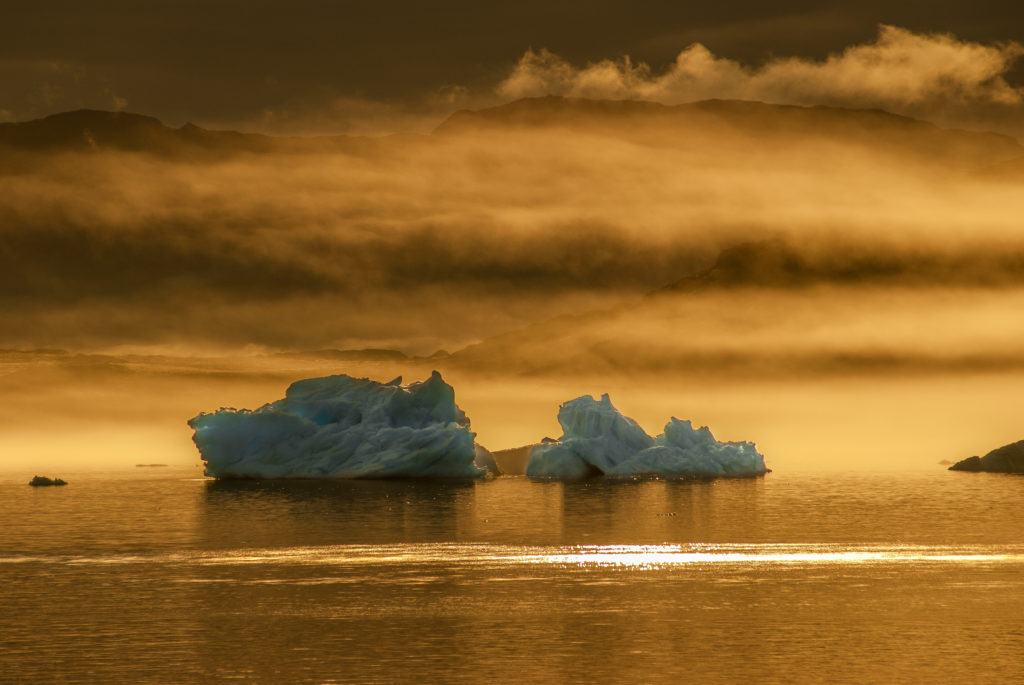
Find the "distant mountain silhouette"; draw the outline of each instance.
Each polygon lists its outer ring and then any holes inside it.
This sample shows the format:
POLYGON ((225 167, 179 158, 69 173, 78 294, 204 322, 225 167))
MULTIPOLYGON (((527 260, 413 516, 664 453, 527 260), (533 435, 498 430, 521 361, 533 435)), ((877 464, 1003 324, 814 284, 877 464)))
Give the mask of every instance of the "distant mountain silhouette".
POLYGON ((167 126, 155 118, 138 114, 84 109, 56 114, 41 119, 25 122, 0 124, 0 144, 21 148, 49 150, 59 149, 82 150, 119 150, 167 153, 189 148, 229 147, 254 151, 270 150, 274 147, 273 139, 263 135, 207 131, 191 124, 175 129, 167 126))
POLYGON ((0 145, 30 151, 121 151, 144 152, 161 155, 202 157, 209 153, 227 154, 242 153, 356 151, 367 147, 374 148, 390 138, 378 139, 351 136, 281 137, 233 131, 204 129, 191 123, 173 129, 154 117, 131 113, 84 109, 56 114, 32 121, 0 123, 0 145))
MULTIPOLYGON (((591 100, 550 96, 524 99, 496 107, 455 112, 435 129, 433 137, 442 140, 514 129, 527 132, 544 128, 567 129, 658 146, 689 145, 696 141, 733 144, 783 152, 795 142, 825 138, 837 142, 917 156, 928 161, 974 169, 990 168, 1024 156, 1024 148, 1014 139, 1001 134, 942 129, 934 124, 878 110, 857 110, 823 106, 803 107, 747 101, 711 100, 672 106, 643 101, 591 100)), ((152 117, 139 114, 82 109, 24 122, 0 123, 0 145, 26 150, 118 150, 201 157, 203 153, 333 152, 400 151, 405 145, 425 138, 411 133, 376 138, 353 136, 288 137, 205 129, 190 123, 175 129, 152 117)))
POLYGON ((732 100, 710 100, 672 106, 644 101, 615 101, 548 96, 524 99, 492 108, 456 112, 435 130, 435 134, 445 136, 512 128, 524 130, 554 127, 583 130, 663 144, 685 143, 693 140, 694 133, 744 139, 759 144, 775 141, 784 143, 796 139, 827 138, 848 143, 888 147, 894 152, 914 154, 944 162, 973 167, 996 163, 1024 154, 1024 148, 1012 137, 995 133, 943 129, 931 123, 875 109, 867 110, 820 106, 807 107, 732 100), (672 131, 682 137, 673 141, 672 131))

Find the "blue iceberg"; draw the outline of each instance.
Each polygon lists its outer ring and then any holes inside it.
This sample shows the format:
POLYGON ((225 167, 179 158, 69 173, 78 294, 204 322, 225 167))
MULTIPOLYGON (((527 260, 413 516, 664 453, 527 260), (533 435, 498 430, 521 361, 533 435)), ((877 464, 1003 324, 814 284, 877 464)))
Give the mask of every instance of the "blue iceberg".
POLYGON ((560 440, 537 445, 532 449, 526 471, 529 477, 559 479, 579 479, 598 475, 625 477, 645 475, 680 478, 747 477, 764 475, 767 471, 763 457, 751 442, 718 442, 706 426, 695 430, 689 421, 682 421, 673 417, 666 426, 664 433, 652 438, 633 420, 621 414, 612 404, 608 395, 604 394, 599 401, 587 395, 562 404, 557 416, 564 433, 560 440))
POLYGON ((453 388, 435 371, 428 380, 403 386, 400 377, 388 383, 339 375, 298 381, 288 388, 284 398, 252 411, 224 408, 214 413, 202 413, 187 422, 194 430, 193 439, 206 465, 206 475, 220 478, 387 478, 392 477, 477 478, 486 476, 494 465, 487 452, 476 448, 467 415, 455 405, 453 388))

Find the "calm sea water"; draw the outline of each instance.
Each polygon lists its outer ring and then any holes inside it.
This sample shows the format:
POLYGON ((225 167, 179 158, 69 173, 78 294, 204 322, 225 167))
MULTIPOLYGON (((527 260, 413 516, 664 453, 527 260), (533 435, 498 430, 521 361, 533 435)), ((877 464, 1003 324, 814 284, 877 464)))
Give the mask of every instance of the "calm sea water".
POLYGON ((71 484, 62 488, 29 488, 25 473, 0 479, 0 680, 7 682, 343 682, 1023 682, 1024 664, 1024 477, 946 472, 897 474, 774 474, 743 481, 540 483, 517 477, 478 483, 374 482, 212 482, 197 478, 198 470, 140 469, 112 474, 62 474, 71 484))

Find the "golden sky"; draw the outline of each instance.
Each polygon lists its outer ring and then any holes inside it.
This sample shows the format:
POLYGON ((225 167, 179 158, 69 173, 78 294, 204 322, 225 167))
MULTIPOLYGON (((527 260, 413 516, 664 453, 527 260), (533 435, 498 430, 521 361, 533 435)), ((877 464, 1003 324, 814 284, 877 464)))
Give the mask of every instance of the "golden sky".
POLYGON ((22 400, 0 411, 1 450, 55 459, 88 432, 86 461, 151 448, 180 460, 185 418, 221 405, 254 406, 277 398, 288 381, 312 374, 423 375, 433 366, 455 378, 486 445, 506 448, 549 432, 559 400, 615 388, 638 419, 679 413, 724 429, 728 439, 757 439, 759 429, 785 460, 807 465, 847 415, 872 427, 882 450, 873 465, 910 452, 919 465, 941 444, 957 459, 974 438, 971 425, 956 429, 963 403, 911 401, 962 381, 970 406, 989 408, 988 434, 1010 437, 1015 427, 1007 406, 1024 359, 1018 347, 1024 301, 1024 146, 1019 8, 991 3, 960 9, 919 4, 728 4, 699 9, 666 2, 632 6, 628 18, 609 4, 517 3, 515 10, 468 3, 387 5, 358 9, 314 3, 224 3, 146 7, 114 2, 88 11, 68 2, 16 7, 0 29, 0 122, 0 305, 0 385, 22 400), (864 379, 887 385, 894 425, 873 414, 864 379), (370 363, 336 353, 367 348, 395 349, 394 358, 370 363), (909 436, 928 421, 915 405, 945 419, 926 444, 909 436), (822 414, 814 398, 828 398, 833 410, 822 414), (701 402, 694 388, 718 388, 701 402), (61 426, 43 441, 37 428, 61 426), (819 428, 800 432, 813 415, 819 428))

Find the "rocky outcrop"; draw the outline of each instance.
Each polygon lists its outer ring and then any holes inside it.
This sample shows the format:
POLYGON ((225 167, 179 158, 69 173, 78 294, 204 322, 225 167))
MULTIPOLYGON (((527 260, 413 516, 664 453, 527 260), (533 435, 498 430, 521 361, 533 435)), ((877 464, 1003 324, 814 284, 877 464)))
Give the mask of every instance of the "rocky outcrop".
POLYGON ((35 475, 28 485, 35 487, 48 486, 60 486, 67 485, 67 482, 60 478, 51 478, 35 475))
POLYGON ((1024 439, 998 448, 990 452, 983 457, 973 456, 958 462, 948 468, 949 470, 975 472, 1010 473, 1024 473, 1024 439))

